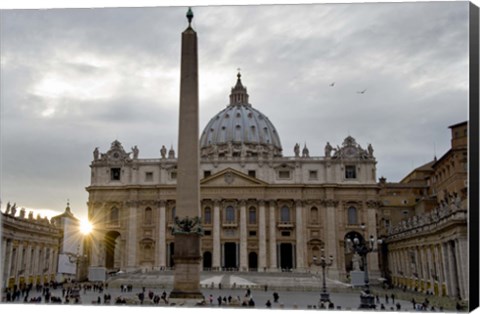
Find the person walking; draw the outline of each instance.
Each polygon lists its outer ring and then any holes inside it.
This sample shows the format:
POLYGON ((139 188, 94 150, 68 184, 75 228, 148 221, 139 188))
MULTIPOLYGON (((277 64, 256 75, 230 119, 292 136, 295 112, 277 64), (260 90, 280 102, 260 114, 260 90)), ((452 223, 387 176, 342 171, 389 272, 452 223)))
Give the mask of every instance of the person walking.
POLYGON ((269 299, 268 299, 266 303, 266 307, 269 308, 271 308, 272 304, 269 299))
POLYGON ((278 303, 279 298, 279 294, 276 292, 274 292, 273 295, 274 303, 278 303))

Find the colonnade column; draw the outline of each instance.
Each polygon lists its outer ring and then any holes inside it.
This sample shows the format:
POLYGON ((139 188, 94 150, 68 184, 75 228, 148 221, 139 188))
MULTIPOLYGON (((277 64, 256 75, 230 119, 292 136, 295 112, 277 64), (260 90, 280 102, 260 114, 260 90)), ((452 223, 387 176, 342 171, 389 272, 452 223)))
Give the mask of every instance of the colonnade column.
POLYGON ((246 201, 244 200, 239 201, 240 207, 240 261, 239 265, 240 271, 247 271, 248 269, 247 256, 247 230, 246 207, 246 201))
POLYGON ((466 240, 460 239, 455 239, 455 245, 457 260, 456 259, 457 266, 457 270, 460 294, 462 299, 468 298, 468 277, 466 276, 468 269, 468 256, 466 256, 468 253, 467 249, 466 240))
POLYGON ((443 294, 443 287, 445 280, 444 276, 443 267, 444 260, 440 246, 441 246, 441 242, 440 244, 435 245, 435 254, 437 258, 437 270, 438 282, 438 286, 439 292, 438 290, 438 295, 442 296, 443 294))
POLYGON ((215 270, 219 270, 221 266, 220 262, 221 260, 221 250, 220 231, 220 227, 221 223, 220 218, 220 201, 218 200, 214 200, 213 217, 213 253, 212 268, 215 270))
POLYGON ((273 271, 277 269, 276 239, 276 227, 275 212, 276 202, 272 200, 269 203, 269 248, 270 252, 269 257, 269 267, 271 271, 273 271))
POLYGON ((455 252, 453 246, 452 248, 453 241, 449 241, 446 248, 448 261, 448 271, 450 275, 451 281, 449 285, 450 286, 451 296, 456 297, 457 297, 458 291, 458 277, 457 268, 456 266, 457 262, 455 258, 455 252))
POLYGON ((6 253, 7 251, 7 242, 6 238, 2 238, 2 251, 0 256, 5 260, 2 261, 4 262, 0 264, 2 267, 0 270, 0 277, 4 278, 4 281, 6 278, 2 276, 5 276, 6 270, 5 272, 5 268, 8 262, 6 253))
POLYGON ((422 261, 422 265, 423 281, 423 291, 424 293, 427 289, 427 283, 429 279, 429 274, 426 250, 426 247, 424 246, 423 245, 420 249, 422 261))
POLYGON ((445 276, 444 281, 445 281, 446 291, 446 295, 449 296, 453 296, 451 289, 451 283, 452 283, 451 279, 451 275, 452 275, 449 270, 449 266, 450 262, 448 252, 447 243, 442 242, 441 245, 441 254, 443 261, 442 265, 443 267, 443 272, 445 276))
POLYGON ((296 224, 296 270, 304 270, 305 266, 304 237, 304 230, 305 230, 303 222, 303 208, 301 200, 295 200, 296 224))
POLYGON ((266 233, 265 202, 263 201, 259 201, 259 227, 258 231, 259 245, 258 267, 258 271, 262 272, 266 269, 267 265, 266 260, 267 260, 266 253, 266 233))
POLYGON ((31 275, 32 263, 31 265, 32 259, 32 245, 33 244, 29 243, 26 250, 25 262, 26 264, 25 274, 26 278, 31 275))
POLYGON ((158 202, 158 229, 158 233, 159 232, 157 250, 158 254, 157 258, 159 259, 158 264, 161 268, 166 268, 166 201, 162 200, 158 202))
POLYGON ((137 242, 137 201, 132 201, 127 204, 129 208, 128 230, 127 229, 128 234, 127 243, 127 269, 134 270, 136 266, 137 242))
POLYGON ((8 241, 10 242, 7 242, 9 247, 8 250, 8 257, 5 261, 5 276, 4 280, 8 280, 8 279, 11 275, 10 271, 12 267, 11 268, 12 264, 13 246, 13 241, 8 241))
POLYGON ((16 265, 15 273, 13 274, 16 278, 18 274, 18 272, 23 270, 23 260, 22 262, 23 256, 23 243, 20 243, 17 248, 17 250, 16 265))
POLYGON ((36 275, 40 274, 39 273, 39 256, 40 248, 38 242, 35 247, 34 254, 33 264, 32 271, 36 275))

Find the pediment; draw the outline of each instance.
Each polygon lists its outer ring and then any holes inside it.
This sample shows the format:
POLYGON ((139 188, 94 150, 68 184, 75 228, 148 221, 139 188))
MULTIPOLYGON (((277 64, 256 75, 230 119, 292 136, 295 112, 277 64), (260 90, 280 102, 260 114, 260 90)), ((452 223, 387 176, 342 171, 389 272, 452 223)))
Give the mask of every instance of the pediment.
POLYGON ((267 183, 263 181, 256 178, 251 177, 243 173, 231 168, 228 168, 221 171, 201 180, 200 183, 202 187, 215 186, 223 186, 221 187, 230 186, 239 186, 243 187, 248 186, 256 186, 258 187, 267 185, 267 183))

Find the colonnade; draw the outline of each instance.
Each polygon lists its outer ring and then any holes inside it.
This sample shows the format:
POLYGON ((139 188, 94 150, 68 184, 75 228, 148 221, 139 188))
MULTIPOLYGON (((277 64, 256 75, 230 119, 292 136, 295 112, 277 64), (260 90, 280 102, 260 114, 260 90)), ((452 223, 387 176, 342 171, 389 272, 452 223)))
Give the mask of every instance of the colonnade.
POLYGON ((418 244, 418 241, 409 241, 397 247, 395 244, 389 245, 388 261, 394 285, 421 292, 428 292, 442 296, 459 297, 462 299, 468 299, 468 246, 467 238, 457 238, 448 240, 438 241, 438 236, 434 239, 422 239, 423 244, 418 244))
POLYGON ((43 284, 55 280, 55 275, 57 270, 58 258, 58 242, 51 245, 34 238, 27 240, 20 240, 4 237, 2 240, 2 255, 4 262, 2 271, 3 273, 3 286, 12 288, 15 284, 18 288, 24 284, 43 284))

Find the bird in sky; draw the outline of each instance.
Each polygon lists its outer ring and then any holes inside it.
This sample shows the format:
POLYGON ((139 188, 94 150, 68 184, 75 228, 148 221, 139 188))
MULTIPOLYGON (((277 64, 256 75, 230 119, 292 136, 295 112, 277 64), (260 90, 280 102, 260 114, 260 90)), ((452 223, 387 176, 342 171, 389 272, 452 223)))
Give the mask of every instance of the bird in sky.
POLYGON ((328 86, 333 87, 335 84, 335 82, 333 82, 328 86))
POLYGON ((357 91, 358 94, 363 94, 368 90, 366 89, 365 89, 361 91, 357 91))

